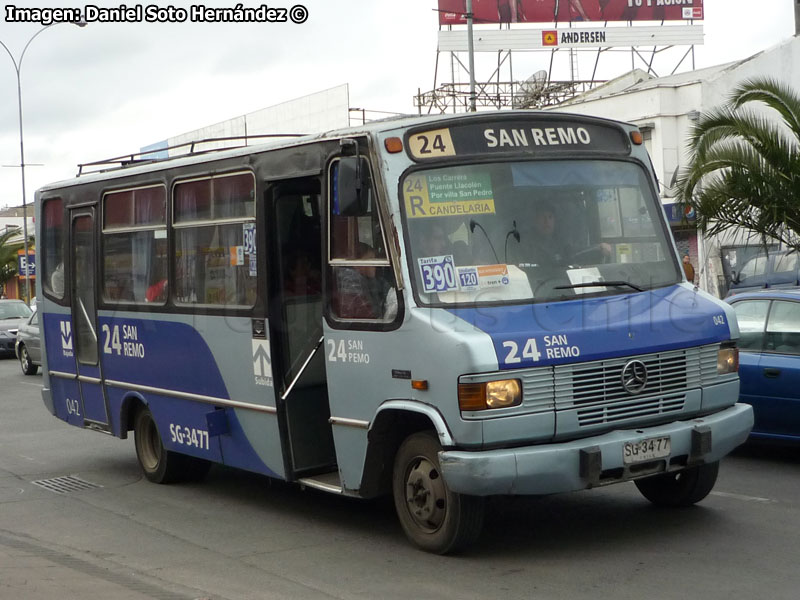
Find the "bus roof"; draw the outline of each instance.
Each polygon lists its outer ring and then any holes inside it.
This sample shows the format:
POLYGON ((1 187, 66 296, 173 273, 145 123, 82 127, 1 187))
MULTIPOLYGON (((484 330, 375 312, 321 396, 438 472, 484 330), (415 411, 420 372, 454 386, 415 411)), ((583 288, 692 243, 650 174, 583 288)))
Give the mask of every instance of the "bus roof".
MULTIPOLYGON (((160 171, 165 169, 243 156, 266 151, 309 144, 320 141, 356 136, 382 133, 442 122, 455 122, 476 119, 490 120, 494 117, 503 119, 545 117, 557 120, 568 118, 607 123, 614 123, 627 128, 636 128, 629 123, 574 113, 556 113, 532 110, 470 112, 468 113, 432 115, 399 115, 371 121, 364 124, 307 135, 279 134, 269 141, 251 145, 201 150, 161 159, 134 158, 152 154, 158 150, 142 151, 80 165, 80 170, 75 178, 55 182, 42 186, 37 193, 121 177, 160 171), (81 169, 87 165, 99 169, 84 173, 81 169)), ((214 138, 182 144, 176 147, 190 146, 217 142, 272 137, 268 135, 255 135, 236 138, 214 138)))

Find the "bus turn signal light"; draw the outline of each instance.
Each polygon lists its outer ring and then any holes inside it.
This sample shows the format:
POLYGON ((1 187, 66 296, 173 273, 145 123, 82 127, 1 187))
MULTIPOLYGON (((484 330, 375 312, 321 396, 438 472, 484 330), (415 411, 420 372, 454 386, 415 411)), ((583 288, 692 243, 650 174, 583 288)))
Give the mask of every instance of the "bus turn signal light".
POLYGON ((402 152, 403 148, 403 144, 401 138, 397 137, 390 137, 386 138, 384 144, 387 152, 392 153, 397 153, 402 152))
POLYGON ((636 145, 641 145, 643 142, 643 137, 641 132, 637 130, 638 131, 631 131, 630 134, 630 138, 633 144, 636 145))

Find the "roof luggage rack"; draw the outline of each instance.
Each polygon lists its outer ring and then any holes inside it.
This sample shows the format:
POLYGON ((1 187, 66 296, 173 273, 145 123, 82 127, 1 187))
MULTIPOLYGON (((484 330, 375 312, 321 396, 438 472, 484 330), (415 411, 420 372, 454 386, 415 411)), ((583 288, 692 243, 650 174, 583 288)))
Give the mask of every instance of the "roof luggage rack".
POLYGON ((283 133, 279 134, 263 134, 209 138, 185 142, 175 145, 152 149, 87 163, 78 164, 78 172, 76 177, 90 173, 102 172, 153 163, 167 161, 179 158, 244 147, 248 145, 248 140, 259 139, 301 137, 308 134, 290 133, 283 133), (245 143, 225 145, 221 147, 198 149, 197 147, 204 144, 236 141, 245 143), (182 148, 188 148, 185 152, 165 157, 151 156, 165 151, 172 151, 182 148))

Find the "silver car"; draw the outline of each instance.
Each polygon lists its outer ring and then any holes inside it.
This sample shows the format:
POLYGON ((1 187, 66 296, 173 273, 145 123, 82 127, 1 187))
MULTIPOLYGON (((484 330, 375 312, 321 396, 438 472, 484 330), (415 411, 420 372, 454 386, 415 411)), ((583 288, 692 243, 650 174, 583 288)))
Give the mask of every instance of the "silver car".
POLYGON ((41 363, 42 355, 38 312, 34 310, 29 319, 19 326, 16 342, 16 355, 20 362, 21 369, 25 375, 35 375, 41 363))
POLYGON ((17 331, 21 324, 28 320, 32 313, 27 304, 20 300, 0 299, 0 355, 8 355, 13 356, 15 353, 15 346, 17 331))

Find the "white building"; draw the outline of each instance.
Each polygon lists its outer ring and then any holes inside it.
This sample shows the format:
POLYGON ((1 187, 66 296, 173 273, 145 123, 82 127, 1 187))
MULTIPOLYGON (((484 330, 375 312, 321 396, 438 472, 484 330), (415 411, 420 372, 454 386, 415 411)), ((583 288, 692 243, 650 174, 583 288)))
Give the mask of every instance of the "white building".
POLYGON ((672 226, 681 255, 688 251, 695 265, 700 287, 718 296, 726 289, 722 257, 736 269, 746 257, 758 251, 757 242, 751 241, 748 248, 745 235, 730 235, 723 239, 705 239, 692 228, 681 227, 681 215, 674 214, 675 192, 670 186, 678 169, 686 165, 689 130, 700 114, 724 103, 738 84, 753 77, 773 77, 800 91, 800 37, 796 36, 774 47, 740 61, 655 79, 642 71, 633 71, 573 99, 551 110, 582 113, 636 123, 641 129, 661 185, 660 194, 672 226))
POLYGON ((142 152, 148 152, 148 157, 159 158, 181 155, 190 151, 188 144, 205 140, 219 140, 197 144, 197 149, 207 150, 240 144, 245 145, 264 143, 263 139, 258 138, 258 134, 310 134, 346 127, 350 124, 349 85, 344 84, 311 94, 181 134, 142 148, 142 152), (230 138, 244 138, 248 136, 256 136, 249 140, 242 139, 237 141, 230 138))

